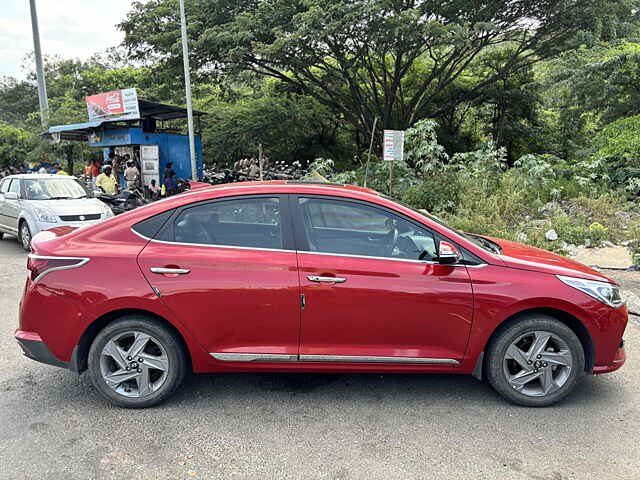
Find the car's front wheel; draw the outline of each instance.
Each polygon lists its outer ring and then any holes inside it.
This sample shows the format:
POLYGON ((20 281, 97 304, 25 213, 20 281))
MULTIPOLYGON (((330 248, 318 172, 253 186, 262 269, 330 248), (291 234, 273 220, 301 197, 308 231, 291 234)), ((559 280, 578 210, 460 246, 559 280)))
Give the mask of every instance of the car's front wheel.
POLYGON ((143 408, 155 405, 163 401, 175 392, 182 382, 187 371, 187 359, 181 343, 176 334, 159 322, 143 316, 131 315, 119 319, 108 325, 96 336, 89 351, 88 370, 93 384, 103 396, 116 405, 128 408, 143 408))
POLYGON ((584 372, 585 358, 582 344, 574 332, 564 324, 551 316, 539 314, 523 315, 513 321, 497 335, 488 348, 486 366, 487 378, 494 389, 504 397, 514 403, 525 406, 542 407, 556 403, 571 392, 584 372))
POLYGON ((18 239, 20 243, 24 250, 29 251, 31 250, 31 245, 32 235, 29 227, 27 222, 23 220, 20 224, 19 231, 18 239))

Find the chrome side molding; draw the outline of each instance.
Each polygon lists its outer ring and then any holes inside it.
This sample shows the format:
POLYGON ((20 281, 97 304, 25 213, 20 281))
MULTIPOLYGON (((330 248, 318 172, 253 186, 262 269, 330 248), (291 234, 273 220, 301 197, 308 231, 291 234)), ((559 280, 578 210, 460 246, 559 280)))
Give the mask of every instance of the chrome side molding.
POLYGON ((210 353, 211 356, 217 360, 228 362, 281 362, 298 361, 298 355, 278 354, 265 354, 243 353, 210 353))
POLYGON ((228 362, 331 362, 344 363, 367 363, 410 364, 443 365, 458 365, 460 362, 454 359, 438 358, 404 357, 368 356, 321 355, 301 355, 275 354, 233 353, 209 353, 216 360, 228 362))
POLYGON ((398 363, 405 364, 433 364, 456 365, 460 363, 456 360, 452 359, 434 358, 410 357, 397 357, 375 356, 355 356, 333 355, 300 355, 300 361, 307 362, 329 362, 352 363, 387 363, 394 364, 398 363))

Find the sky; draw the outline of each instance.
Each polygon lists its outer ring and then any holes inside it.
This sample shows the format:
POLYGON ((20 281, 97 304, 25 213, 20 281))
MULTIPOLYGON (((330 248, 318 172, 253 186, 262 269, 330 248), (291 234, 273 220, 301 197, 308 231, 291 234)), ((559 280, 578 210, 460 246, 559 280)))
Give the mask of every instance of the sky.
MULTIPOLYGON (((59 55, 65 58, 78 58, 85 59, 97 53, 119 44, 123 38, 123 33, 116 29, 115 25, 123 21, 134 0, 36 0, 42 50, 44 55, 59 55)), ((26 75, 22 68, 24 57, 33 51, 33 42, 30 18, 29 0, 0 0, 0 76, 12 76, 23 79, 26 75)))

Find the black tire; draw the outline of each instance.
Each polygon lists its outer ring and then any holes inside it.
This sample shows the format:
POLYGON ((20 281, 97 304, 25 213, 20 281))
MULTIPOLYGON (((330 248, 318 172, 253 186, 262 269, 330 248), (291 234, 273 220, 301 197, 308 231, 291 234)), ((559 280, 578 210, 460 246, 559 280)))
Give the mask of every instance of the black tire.
POLYGON ((31 250, 31 245, 32 235, 29 227, 27 221, 23 220, 20 224, 18 234, 18 241, 22 247, 25 251, 30 252, 31 250))
POLYGON ((4 233, 2 232, 0 232, 0 240, 2 240, 4 236, 4 233))
POLYGON ((550 316, 541 314, 527 314, 516 318, 500 331, 488 347, 485 365, 487 378, 492 387, 502 396, 509 401, 518 405, 530 407, 546 407, 560 401, 572 392, 585 372, 585 356, 583 347, 579 339, 571 329, 558 320, 550 316), (534 331, 542 331, 550 333, 565 343, 572 357, 572 365, 564 383, 557 390, 542 396, 532 396, 522 393, 510 384, 504 367, 507 350, 516 340, 534 331))
POLYGON ((97 334, 90 348, 88 358, 88 372, 94 386, 105 398, 115 405, 127 408, 146 408, 159 404, 171 396, 181 385, 187 372, 188 364, 186 353, 182 343, 175 333, 158 321, 141 315, 127 315, 109 324, 97 334), (140 332, 152 336, 165 350, 169 365, 166 377, 156 391, 140 397, 128 397, 117 392, 108 385, 103 376, 101 365, 102 352, 106 344, 116 338, 131 331, 140 332))

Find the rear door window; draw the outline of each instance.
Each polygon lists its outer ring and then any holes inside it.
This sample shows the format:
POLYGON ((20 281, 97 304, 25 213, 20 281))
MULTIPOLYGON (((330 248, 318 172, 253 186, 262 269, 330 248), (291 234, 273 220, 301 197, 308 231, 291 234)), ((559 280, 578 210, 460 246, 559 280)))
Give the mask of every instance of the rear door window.
POLYGON ((283 237, 279 198, 275 197, 259 197, 231 200, 217 201, 184 209, 173 222, 173 233, 174 241, 180 243, 221 246, 267 249, 283 249, 283 237))

